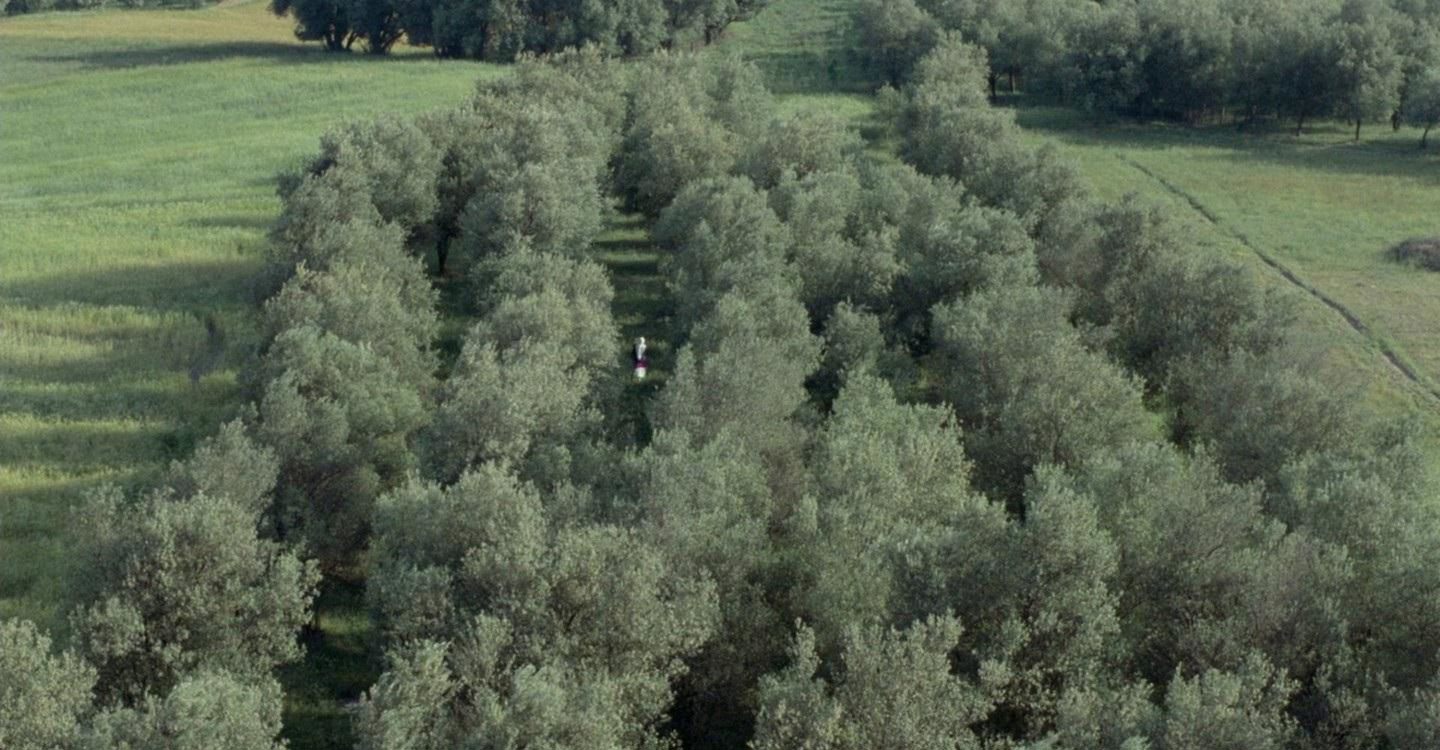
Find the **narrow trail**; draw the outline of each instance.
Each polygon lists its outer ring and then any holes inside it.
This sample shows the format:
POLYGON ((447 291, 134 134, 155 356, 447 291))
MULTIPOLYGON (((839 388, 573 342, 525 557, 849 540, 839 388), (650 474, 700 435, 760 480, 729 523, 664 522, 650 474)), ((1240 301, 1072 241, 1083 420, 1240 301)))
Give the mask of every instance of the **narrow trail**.
POLYGON ((1150 178, 1172 194, 1182 199, 1214 227, 1232 237, 1292 285, 1330 308, 1341 316, 1349 327, 1371 344, 1392 367, 1430 398, 1440 403, 1440 390, 1432 387, 1387 344, 1376 336, 1367 324, 1352 311, 1337 300, 1305 281, 1291 269, 1253 243, 1244 233, 1227 225, 1195 197, 1156 172, 1127 156, 1116 154, 1119 160, 1150 178))
POLYGON ((606 230, 594 243, 592 257, 609 270, 615 293, 612 311, 627 350, 638 337, 645 336, 649 344, 650 371, 645 381, 628 383, 624 401, 625 421, 636 446, 648 444, 653 433, 649 419, 651 402, 673 371, 675 354, 666 334, 672 327, 668 316, 672 304, 660 270, 663 252, 654 245, 649 233, 649 222, 642 216, 632 214, 614 216, 606 230))

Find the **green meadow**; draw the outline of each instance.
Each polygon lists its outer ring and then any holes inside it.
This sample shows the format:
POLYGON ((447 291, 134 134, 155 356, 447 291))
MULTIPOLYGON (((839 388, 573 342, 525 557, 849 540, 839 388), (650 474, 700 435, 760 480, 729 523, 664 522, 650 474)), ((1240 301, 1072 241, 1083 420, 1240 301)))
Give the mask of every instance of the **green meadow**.
POLYGON ((1339 124, 1319 124, 1298 138, 1278 125, 1274 131, 1242 132, 1231 126, 1186 127, 1162 124, 1133 124, 1051 107, 1019 105, 1016 117, 1037 142, 1054 143, 1081 171, 1100 197, 1114 200, 1130 194, 1174 206, 1197 250, 1223 253, 1251 267, 1263 281, 1293 293, 1301 324, 1296 356, 1309 357, 1335 387, 1353 394, 1385 417, 1417 412, 1440 428, 1440 275, 1395 263, 1386 252, 1405 238, 1440 235, 1440 150, 1418 151, 1418 131, 1375 125, 1365 129, 1359 144, 1352 141, 1353 130, 1339 124))
POLYGON ((319 135, 337 122, 387 112, 410 112, 454 103, 495 66, 435 61, 420 53, 383 61, 332 55, 294 40, 289 21, 273 17, 259 1, 195 11, 104 11, 0 19, 0 614, 60 624, 52 607, 66 554, 60 534, 78 490, 100 481, 140 482, 186 451, 238 407, 234 376, 250 338, 251 280, 259 266, 266 232, 278 209, 273 178, 315 150, 319 135))

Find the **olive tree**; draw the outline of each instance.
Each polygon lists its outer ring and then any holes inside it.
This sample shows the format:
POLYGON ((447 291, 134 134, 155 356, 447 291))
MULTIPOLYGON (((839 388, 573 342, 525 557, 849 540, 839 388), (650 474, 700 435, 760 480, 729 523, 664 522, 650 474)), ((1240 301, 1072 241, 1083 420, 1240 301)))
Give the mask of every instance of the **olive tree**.
POLYGON ((949 655, 956 646, 963 628, 954 618, 933 618, 901 631, 859 626, 848 631, 842 656, 821 678, 821 660, 816 651, 814 636, 802 626, 791 649, 791 665, 761 680, 761 708, 752 745, 757 750, 782 750, 799 747, 821 747, 852 750, 882 746, 906 750, 976 749, 982 746, 970 727, 984 718, 991 707, 983 689, 951 673, 949 655))
POLYGON ((275 338, 257 366, 261 384, 253 433, 260 442, 270 447, 282 461, 277 501, 280 528, 286 535, 305 539, 328 566, 343 565, 364 547, 373 499, 400 480, 413 464, 409 441, 429 420, 422 392, 395 365, 365 342, 354 342, 310 325, 288 329, 275 338))
POLYGON ((281 738, 282 690, 274 678, 242 679, 224 671, 202 670, 183 677, 174 688, 162 697, 150 696, 140 706, 111 709, 95 717, 79 746, 80 750, 129 750, 141 748, 166 748, 170 750, 283 750, 288 746, 281 738))
POLYGON ((34 624, 23 620, 0 620, 0 691, 0 746, 22 750, 43 750, 73 747, 80 733, 81 723, 91 712, 91 690, 96 680, 95 670, 73 653, 53 654, 50 638, 36 628, 34 624))
POLYGON ((92 494, 77 520, 78 561, 71 593, 75 606, 70 622, 79 651, 97 668, 97 696, 105 703, 139 704, 147 693, 166 694, 197 668, 224 670, 246 678, 260 678, 277 666, 300 658, 297 630, 308 621, 319 575, 313 563, 301 561, 290 549, 258 537, 256 512, 227 498, 203 495, 175 496, 163 491, 128 500, 113 488, 92 494))
POLYGON ((934 313, 935 372, 941 373, 935 395, 953 405, 967 431, 967 450, 977 464, 977 482, 987 490, 1016 501, 1031 470, 1042 463, 1073 467, 1103 449, 1153 436, 1152 424, 1142 405, 1136 382, 1102 357, 1086 349, 1075 329, 1068 324, 1064 297, 1036 287, 1009 287, 978 292, 958 303, 938 305, 934 313))
POLYGON ((1410 91, 1405 104, 1404 117, 1411 125, 1423 129, 1420 144, 1421 149, 1427 148, 1429 132, 1440 124, 1440 70, 1429 70, 1410 86, 1410 91))

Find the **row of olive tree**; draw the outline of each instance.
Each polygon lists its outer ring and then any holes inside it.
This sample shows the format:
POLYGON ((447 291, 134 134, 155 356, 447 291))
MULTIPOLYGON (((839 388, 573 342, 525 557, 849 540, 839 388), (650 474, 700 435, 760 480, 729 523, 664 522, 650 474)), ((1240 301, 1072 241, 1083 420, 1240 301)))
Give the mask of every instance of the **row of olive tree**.
POLYGON ((77 509, 73 545, 76 554, 69 587, 71 649, 52 654, 50 639, 23 620, 0 624, 0 746, 22 750, 118 750, 163 747, 179 750, 249 750, 280 747, 281 691, 272 674, 276 667, 299 658, 298 631, 308 620, 320 573, 292 547, 269 539, 260 533, 280 467, 273 452, 252 440, 238 420, 201 445, 189 461, 175 464, 159 488, 131 498, 111 488, 98 491, 77 509))
POLYGON ((1249 122, 1272 117, 1288 117, 1300 132, 1308 121, 1334 117, 1354 124, 1358 140, 1361 124, 1389 119, 1396 127, 1405 120, 1426 131, 1440 123, 1440 13, 1434 5, 1400 0, 1134 0, 1096 4, 1050 0, 955 2, 935 0, 866 1, 858 14, 868 56, 878 72, 897 84, 947 32, 988 49, 993 67, 986 80, 992 98, 1003 80, 1012 91, 1022 79, 1028 91, 1048 93, 1087 107, 1141 117, 1158 117, 1195 121, 1230 116, 1249 122))
POLYGON ((655 439, 626 456, 593 407, 608 408, 576 345, 606 287, 581 280, 585 264, 506 248, 480 262, 481 318, 451 379, 447 426, 433 431, 431 475, 383 497, 377 509, 371 597, 391 645, 391 665, 360 714, 362 748, 443 748, 471 742, 636 747, 662 742, 668 726, 691 747, 903 746, 1188 747, 1222 738, 1235 747, 1423 746, 1433 739, 1436 659, 1411 648, 1436 639, 1437 612, 1402 603, 1412 584, 1431 591, 1439 530, 1423 514, 1427 486, 1414 441, 1401 432, 1364 436, 1340 403, 1284 362, 1284 310, 1234 267, 1197 260, 1160 214, 1137 204, 1096 205, 1055 155, 1024 148, 1010 119, 987 108, 983 56, 952 41, 925 62, 915 83, 888 102, 909 167, 867 159, 844 127, 822 116, 774 117, 751 69, 666 59, 625 82, 612 189, 631 206, 656 215, 679 357, 650 417, 655 439), (569 310, 531 319, 547 298, 569 300, 569 310))
POLYGON ((278 15, 294 17, 299 39, 322 42, 330 51, 350 50, 357 40, 372 54, 385 55, 399 41, 431 47, 437 56, 507 62, 524 53, 551 53, 584 46, 596 46, 610 53, 632 56, 692 43, 714 41, 729 24, 755 13, 769 0, 272 0, 271 9, 278 15))
MULTIPOLYGON (((16 15, 57 10, 79 10, 103 7, 110 4, 110 0, 4 0, 0 5, 0 15, 16 15)), ((120 6, 133 8, 138 7, 174 7, 197 8, 210 4, 214 0, 116 0, 120 6)))

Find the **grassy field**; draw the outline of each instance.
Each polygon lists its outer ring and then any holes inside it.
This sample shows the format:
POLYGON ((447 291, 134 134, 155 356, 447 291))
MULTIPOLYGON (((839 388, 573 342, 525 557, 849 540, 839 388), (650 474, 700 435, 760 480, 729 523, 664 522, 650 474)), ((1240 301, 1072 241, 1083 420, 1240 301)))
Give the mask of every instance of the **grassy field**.
POLYGON ((1223 253, 1253 267, 1262 280, 1295 291, 1299 301, 1301 343, 1338 387, 1356 390, 1361 398, 1385 416, 1418 410, 1440 429, 1440 275, 1397 264, 1385 257, 1388 249, 1408 236, 1440 235, 1440 152, 1420 153, 1417 132, 1371 126, 1358 144, 1351 141, 1352 130, 1339 125, 1315 127, 1298 139, 1285 132, 1242 133, 1230 126, 1191 128, 1161 124, 1122 123, 1056 108, 1020 106, 1016 116, 1036 140, 1057 143, 1102 197, 1115 199, 1129 193, 1173 206, 1199 249, 1223 253))

